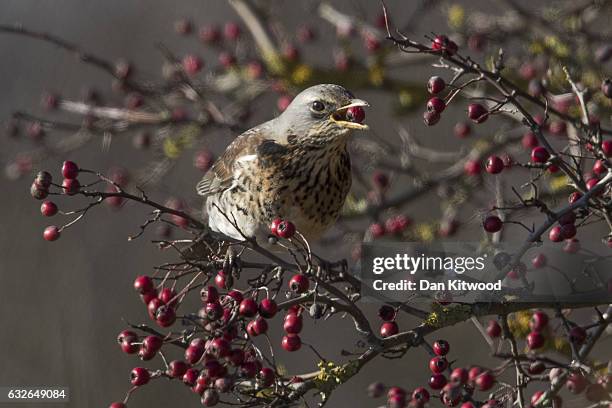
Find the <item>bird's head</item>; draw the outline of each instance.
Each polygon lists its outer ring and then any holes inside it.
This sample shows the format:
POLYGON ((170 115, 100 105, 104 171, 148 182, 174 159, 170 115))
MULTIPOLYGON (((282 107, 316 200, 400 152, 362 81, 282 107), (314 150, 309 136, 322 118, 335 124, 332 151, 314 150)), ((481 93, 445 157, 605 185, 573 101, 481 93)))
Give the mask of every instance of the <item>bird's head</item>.
POLYGON ((285 134, 296 136, 298 141, 309 142, 316 144, 325 144, 337 141, 345 141, 351 130, 364 130, 369 128, 363 122, 365 115, 363 108, 370 105, 366 102, 355 98, 351 92, 341 86, 332 84, 320 84, 306 89, 296 96, 288 107, 278 118, 279 129, 285 134))

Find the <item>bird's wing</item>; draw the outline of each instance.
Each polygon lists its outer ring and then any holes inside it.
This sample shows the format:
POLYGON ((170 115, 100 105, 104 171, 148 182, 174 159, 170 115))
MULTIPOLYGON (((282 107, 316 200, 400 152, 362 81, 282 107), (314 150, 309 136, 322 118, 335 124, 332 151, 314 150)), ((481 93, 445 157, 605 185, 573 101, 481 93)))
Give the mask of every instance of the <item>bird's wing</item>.
POLYGON ((266 140, 265 133, 259 126, 246 131, 235 139, 207 172, 196 186, 197 193, 202 196, 206 196, 221 192, 231 187, 237 165, 243 160, 256 157, 258 146, 266 140))

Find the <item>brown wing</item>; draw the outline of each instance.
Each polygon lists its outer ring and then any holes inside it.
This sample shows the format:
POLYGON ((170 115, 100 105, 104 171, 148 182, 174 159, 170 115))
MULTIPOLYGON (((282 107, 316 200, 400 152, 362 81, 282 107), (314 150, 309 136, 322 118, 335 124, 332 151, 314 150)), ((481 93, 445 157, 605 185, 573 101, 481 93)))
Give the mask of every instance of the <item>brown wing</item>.
POLYGON ((235 139, 207 172, 196 186, 196 190, 199 195, 204 196, 221 192, 232 186, 234 172, 237 160, 241 157, 257 153, 258 146, 266 139, 261 128, 257 127, 246 131, 235 139))

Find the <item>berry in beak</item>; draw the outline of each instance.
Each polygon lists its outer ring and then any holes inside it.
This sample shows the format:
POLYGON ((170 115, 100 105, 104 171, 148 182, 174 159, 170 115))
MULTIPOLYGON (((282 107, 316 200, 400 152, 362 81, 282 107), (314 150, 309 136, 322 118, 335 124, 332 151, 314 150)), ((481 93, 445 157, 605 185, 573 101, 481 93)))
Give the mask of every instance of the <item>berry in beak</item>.
POLYGON ((368 129, 368 125, 362 123, 365 119, 365 111, 362 107, 369 106, 368 102, 358 99, 353 99, 350 104, 344 106, 338 109, 331 115, 331 119, 340 126, 351 129, 364 130, 368 129))

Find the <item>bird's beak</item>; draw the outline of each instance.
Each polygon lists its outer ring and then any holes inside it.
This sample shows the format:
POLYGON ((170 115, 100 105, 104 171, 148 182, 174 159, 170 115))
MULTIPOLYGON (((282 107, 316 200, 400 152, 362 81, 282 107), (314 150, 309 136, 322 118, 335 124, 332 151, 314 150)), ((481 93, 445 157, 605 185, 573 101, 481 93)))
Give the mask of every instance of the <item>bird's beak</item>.
POLYGON ((367 130, 369 128, 368 125, 351 120, 348 120, 347 113, 349 108, 356 107, 366 107, 370 106, 368 102, 360 99, 352 99, 348 105, 343 106, 335 111, 331 116, 331 120, 338 124, 339 126, 351 129, 363 130, 367 130))

